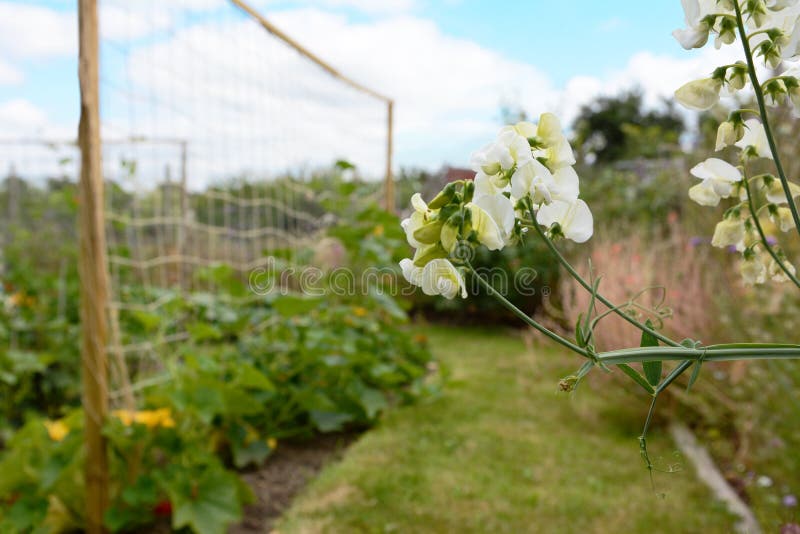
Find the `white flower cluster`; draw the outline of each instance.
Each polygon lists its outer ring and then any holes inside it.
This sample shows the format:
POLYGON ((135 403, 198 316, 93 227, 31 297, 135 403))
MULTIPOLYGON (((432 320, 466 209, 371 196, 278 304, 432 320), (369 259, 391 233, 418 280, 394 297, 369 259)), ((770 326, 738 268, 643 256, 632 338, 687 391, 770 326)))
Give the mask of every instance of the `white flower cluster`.
MULTIPOLYGON (((795 227, 784 189, 779 179, 769 174, 762 174, 745 180, 742 169, 753 159, 774 159, 763 123, 755 118, 743 120, 743 111, 735 111, 718 127, 715 150, 720 151, 728 147, 738 147, 742 165, 738 167, 714 156, 692 168, 690 173, 702 181, 689 189, 689 198, 704 206, 717 206, 723 198, 736 197, 740 202, 726 211, 723 220, 717 224, 711 244, 717 247, 733 247, 742 254, 741 273, 746 284, 760 284, 769 279, 779 282, 789 280, 786 271, 794 275, 796 269, 787 261, 783 252, 763 234, 762 216, 766 215, 773 228, 785 233, 795 227)), ((771 68, 800 57, 800 0, 682 0, 687 27, 672 33, 685 49, 700 48, 706 44, 711 33, 716 35, 715 46, 735 42, 739 30, 736 12, 739 7, 748 41, 753 50, 771 68)), ((716 69, 711 77, 687 83, 676 91, 676 99, 689 109, 706 110, 718 103, 723 87, 732 94, 744 88, 750 79, 749 66, 742 61, 716 69)), ((788 99, 800 112, 800 69, 794 67, 760 85, 767 103, 776 105, 788 99)), ((800 187, 788 182, 792 198, 800 196, 800 187)))
POLYGON ((413 214, 401 222, 410 245, 416 249, 415 255, 400 262, 404 277, 411 283, 421 287, 424 293, 452 298, 459 295, 466 297, 463 275, 449 259, 463 252, 456 249, 460 246, 485 246, 490 250, 499 250, 508 245, 517 242, 524 231, 522 224, 531 209, 537 219, 528 223, 542 225, 553 237, 562 236, 579 243, 587 241, 593 233, 593 217, 586 203, 579 198, 579 179, 574 169, 575 157, 558 120, 553 114, 544 113, 537 124, 524 122, 502 128, 496 139, 473 154, 470 165, 476 173, 474 180, 449 184, 427 205, 418 193, 412 197, 413 214))
MULTIPOLYGON (((716 35, 715 46, 734 43, 737 37, 737 25, 734 2, 740 2, 750 45, 756 57, 761 57, 767 66, 774 69, 785 62, 790 62, 800 59, 800 0, 682 0, 687 28, 673 31, 674 36, 685 49, 700 48, 706 45, 710 34, 716 35)), ((676 91, 676 98, 686 107, 696 110, 707 110, 719 101, 723 87, 732 93, 744 88, 748 82, 748 67, 743 61, 716 69, 710 77, 687 83, 676 91)), ((800 111, 800 84, 798 80, 799 70, 795 67, 763 84, 769 103, 777 105, 789 98, 800 111)))

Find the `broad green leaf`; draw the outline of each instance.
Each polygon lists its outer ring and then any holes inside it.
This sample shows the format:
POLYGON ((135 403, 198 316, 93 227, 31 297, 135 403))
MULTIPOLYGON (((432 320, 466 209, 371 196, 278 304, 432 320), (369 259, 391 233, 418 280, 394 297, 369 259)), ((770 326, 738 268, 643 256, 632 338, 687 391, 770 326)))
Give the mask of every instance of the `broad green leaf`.
POLYGON ((198 477, 194 479, 188 484, 172 485, 168 486, 168 491, 174 510, 172 522, 172 528, 177 529, 188 527, 198 534, 224 534, 228 526, 241 518, 241 507, 238 496, 236 476, 217 467, 209 467, 198 477))
POLYGON ((321 300, 317 298, 307 298, 291 295, 284 295, 275 299, 272 303, 273 308, 281 315, 285 317, 290 317, 298 315, 306 314, 319 307, 321 300))
POLYGON ((256 465, 262 464, 272 451, 268 444, 263 440, 257 439, 246 444, 234 443, 232 445, 233 460, 236 467, 240 469, 246 467, 251 464, 256 465))
MULTIPOLYGON (((657 386, 661 380, 662 368, 662 361, 649 361, 642 364, 645 377, 652 386, 657 386)), ((659 344, 657 338, 648 332, 643 331, 641 339, 640 347, 657 347, 659 344)), ((654 327, 653 323, 648 319, 645 324, 650 328, 653 329, 654 327)))
POLYGON ((326 412, 311 410, 310 415, 312 421, 321 432, 331 432, 341 430, 344 424, 351 421, 353 419, 353 415, 346 413, 326 412))
POLYGON ((267 391, 275 391, 275 386, 267 376, 251 364, 242 364, 239 368, 238 382, 241 387, 256 389, 267 391))
POLYGON ((647 391, 648 393, 653 394, 655 391, 653 386, 638 372, 627 364, 618 364, 617 367, 619 368, 626 374, 647 391))
POLYGON ((387 408, 388 404, 383 393, 373 388, 365 387, 360 390, 359 396, 360 404, 364 409, 368 418, 372 419, 380 412, 387 408))

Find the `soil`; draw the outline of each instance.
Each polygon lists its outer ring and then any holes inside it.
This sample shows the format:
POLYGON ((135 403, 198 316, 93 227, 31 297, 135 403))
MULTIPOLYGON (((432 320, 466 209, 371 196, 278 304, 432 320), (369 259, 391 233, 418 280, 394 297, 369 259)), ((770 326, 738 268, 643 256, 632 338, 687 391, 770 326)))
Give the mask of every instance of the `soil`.
POLYGON ((358 434, 353 433, 322 435, 308 441, 294 442, 281 442, 276 451, 261 468, 242 474, 242 478, 251 486, 257 501, 245 508, 243 521, 229 529, 229 534, 245 534, 270 532, 274 523, 289 506, 294 498, 326 464, 340 458, 346 448, 357 439, 358 434))

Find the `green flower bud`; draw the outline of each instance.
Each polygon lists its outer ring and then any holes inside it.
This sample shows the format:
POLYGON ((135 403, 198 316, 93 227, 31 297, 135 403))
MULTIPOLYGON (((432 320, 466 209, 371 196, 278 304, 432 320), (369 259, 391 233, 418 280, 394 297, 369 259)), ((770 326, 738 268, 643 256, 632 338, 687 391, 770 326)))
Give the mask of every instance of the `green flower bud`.
POLYGON ((442 220, 434 220, 418 228, 413 234, 414 239, 420 243, 427 245, 438 243, 440 238, 441 231, 444 224, 442 220))
POLYGON ((474 196, 475 186, 474 181, 466 181, 463 192, 463 203, 467 203, 471 202, 474 196))
POLYGON ((413 260, 413 265, 417 267, 423 267, 433 260, 438 259, 447 258, 448 254, 438 241, 437 243, 418 249, 415 253, 413 260))
POLYGON ((456 192, 456 184, 450 183, 432 200, 428 204, 428 209, 438 209, 444 206, 450 202, 455 196, 456 192))

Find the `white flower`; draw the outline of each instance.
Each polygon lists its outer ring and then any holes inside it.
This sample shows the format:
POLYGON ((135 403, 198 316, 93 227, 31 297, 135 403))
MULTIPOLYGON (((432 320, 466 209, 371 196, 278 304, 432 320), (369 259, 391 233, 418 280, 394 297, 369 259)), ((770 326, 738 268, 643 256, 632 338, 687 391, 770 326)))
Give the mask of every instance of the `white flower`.
POLYGON ((740 122, 738 126, 729 121, 725 121, 720 124, 718 129, 715 148, 715 151, 719 151, 728 146, 734 145, 744 134, 744 130, 741 126, 740 122))
POLYGON ((778 207, 776 215, 770 217, 773 221, 779 228, 781 232, 786 232, 794 228, 795 228, 793 217, 789 208, 783 207, 778 207))
POLYGON ((579 193, 579 178, 573 167, 569 166, 565 166, 556 170, 553 174, 555 185, 552 191, 552 195, 553 199, 561 200, 571 202, 578 199, 579 193))
POLYGON ((706 110, 712 107, 719 101, 721 88, 723 84, 720 79, 706 78, 689 82, 678 89, 675 93, 675 97, 681 104, 690 109, 701 111, 706 110))
POLYGON ((703 19, 709 14, 715 12, 723 12, 723 9, 718 9, 715 0, 682 0, 682 4, 685 16, 686 28, 675 30, 672 34, 685 50, 689 50, 695 48, 699 48, 705 45, 709 36, 710 27, 703 19))
POLYGON ((415 266, 413 260, 408 258, 405 258, 399 262, 404 278, 410 283, 416 286, 420 286, 422 282, 422 276, 423 268, 415 266))
POLYGON ((742 180, 742 176, 739 170, 731 164, 717 158, 710 158, 690 169, 691 174, 703 181, 689 189, 689 197, 699 204, 707 206, 717 206, 721 198, 728 198, 733 191, 734 184, 742 180))
POLYGON ((758 119, 749 119, 745 121, 745 129, 744 134, 740 140, 735 143, 736 146, 742 149, 749 147, 753 147, 758 157, 773 159, 772 153, 769 146, 763 124, 758 119))
POLYGON ((411 199, 411 204, 415 211, 410 217, 401 221, 401 226, 406 234, 407 240, 410 245, 415 248, 419 248, 425 245, 414 239, 414 232, 420 228, 425 224, 429 211, 427 205, 424 201, 419 193, 415 193, 411 199))
MULTIPOLYGON (((777 178, 773 178, 770 182, 769 186, 766 187, 766 198, 768 202, 775 204, 788 204, 781 182, 777 178)), ((793 182, 788 182, 790 192, 793 198, 800 196, 800 186, 799 186, 793 182)))
POLYGON ((572 202, 568 202, 560 200, 554 200, 549 204, 541 206, 537 214, 537 222, 545 227, 550 228, 557 223, 565 237, 577 243, 582 243, 588 240, 593 234, 593 218, 588 206, 583 200, 578 199, 572 202))
POLYGON ((445 259, 434 259, 427 263, 422 270, 419 284, 426 295, 441 295, 448 299, 452 299, 460 293, 462 298, 467 298, 467 293, 464 280, 461 274, 449 260, 445 259))
POLYGON ((507 184, 503 187, 497 187, 494 180, 484 173, 479 171, 476 174, 474 181, 475 190, 473 196, 474 199, 489 195, 493 195, 508 191, 512 188, 507 184))
POLYGON ((556 115, 549 113, 544 113, 540 116, 536 134, 536 140, 539 145, 538 149, 534 151, 534 155, 538 158, 543 158, 548 168, 554 172, 561 167, 574 165, 576 161, 573 151, 569 142, 564 134, 559 120, 556 115))
POLYGON ((767 273, 767 269, 759 257, 753 257, 755 258, 745 259, 740 263, 740 272, 745 283, 751 285, 762 284, 766 281, 767 273))
MULTIPOLYGON (((516 165, 520 165, 532 159, 532 155, 530 145, 527 139, 512 128, 503 128, 496 140, 473 154, 471 160, 471 166, 474 171, 483 173, 491 177, 497 176, 502 180, 502 174, 508 172, 516 165)), ((494 184, 501 186, 505 184, 494 184)))
MULTIPOLYGON (((783 283, 789 281, 789 277, 786 273, 774 259, 771 258, 767 270, 768 274, 772 281, 779 283, 783 283)), ((796 270, 793 265, 784 259, 782 262, 786 268, 793 276, 796 275, 796 270)))
POLYGON ((501 132, 508 130, 512 130, 523 137, 529 139, 537 137, 537 126, 530 122, 526 121, 522 121, 512 126, 507 126, 502 129, 501 132))
POLYGON ((480 242, 490 250, 500 250, 506 245, 514 228, 515 218, 514 208, 511 200, 502 194, 489 196, 482 196, 465 206, 470 210, 472 227, 475 231, 480 242))
POLYGON ((729 218, 721 221, 716 225, 711 244, 716 247, 723 248, 732 245, 736 245, 744 240, 745 234, 745 227, 742 220, 735 218, 729 218))
POLYGON ((515 198, 519 199, 529 196, 535 204, 548 203, 552 200, 552 196, 551 189, 555 188, 556 183, 553 175, 550 170, 537 160, 533 159, 525 164, 517 168, 511 179, 511 195, 515 198))

